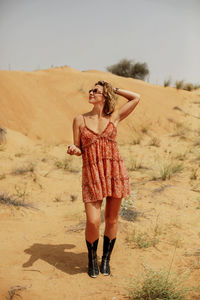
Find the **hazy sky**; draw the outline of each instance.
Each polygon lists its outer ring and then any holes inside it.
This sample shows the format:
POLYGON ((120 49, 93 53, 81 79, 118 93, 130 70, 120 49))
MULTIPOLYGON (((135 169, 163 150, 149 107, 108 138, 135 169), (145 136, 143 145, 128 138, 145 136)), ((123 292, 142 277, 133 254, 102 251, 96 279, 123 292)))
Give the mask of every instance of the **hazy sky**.
POLYGON ((0 0, 0 70, 20 70, 29 71, 51 67, 67 65, 80 71, 93 69, 106 71, 106 67, 117 63, 124 58, 131 59, 135 62, 146 62, 150 71, 149 83, 162 84, 164 80, 170 77, 172 82, 183 79, 188 82, 200 83, 200 0, 104 0, 98 1, 92 0, 0 0))

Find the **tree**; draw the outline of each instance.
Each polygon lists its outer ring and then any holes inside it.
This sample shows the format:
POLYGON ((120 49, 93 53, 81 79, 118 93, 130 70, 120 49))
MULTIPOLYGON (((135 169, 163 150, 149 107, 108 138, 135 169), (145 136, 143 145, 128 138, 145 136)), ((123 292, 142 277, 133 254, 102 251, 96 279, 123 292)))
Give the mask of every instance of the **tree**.
POLYGON ((145 77, 150 74, 149 73, 148 67, 146 63, 140 63, 138 62, 134 64, 132 60, 130 60, 123 58, 125 59, 120 60, 119 63, 109 66, 105 69, 108 69, 106 70, 116 75, 126 77, 131 77, 136 79, 145 80, 145 77))

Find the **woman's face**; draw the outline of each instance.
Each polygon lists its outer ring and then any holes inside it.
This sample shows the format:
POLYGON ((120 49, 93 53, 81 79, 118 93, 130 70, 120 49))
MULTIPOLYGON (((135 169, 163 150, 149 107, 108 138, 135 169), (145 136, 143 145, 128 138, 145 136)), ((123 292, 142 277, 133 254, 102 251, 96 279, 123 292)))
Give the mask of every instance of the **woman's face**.
POLYGON ((105 98, 103 94, 103 86, 99 85, 95 85, 89 92, 89 102, 92 103, 100 103, 105 101, 105 98))

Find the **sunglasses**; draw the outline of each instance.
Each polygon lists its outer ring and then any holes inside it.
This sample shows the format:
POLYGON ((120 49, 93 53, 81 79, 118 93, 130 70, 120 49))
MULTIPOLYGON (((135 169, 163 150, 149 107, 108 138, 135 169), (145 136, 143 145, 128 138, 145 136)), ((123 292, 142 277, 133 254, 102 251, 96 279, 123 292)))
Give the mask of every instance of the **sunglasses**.
POLYGON ((90 94, 92 92, 96 94, 104 94, 101 92, 96 88, 94 89, 90 89, 89 92, 90 94))

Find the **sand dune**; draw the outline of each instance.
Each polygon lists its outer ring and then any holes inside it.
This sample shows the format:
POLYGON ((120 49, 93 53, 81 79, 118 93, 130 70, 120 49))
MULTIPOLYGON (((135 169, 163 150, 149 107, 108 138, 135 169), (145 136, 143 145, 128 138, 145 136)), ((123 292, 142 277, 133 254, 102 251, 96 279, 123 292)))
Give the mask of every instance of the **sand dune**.
MULTIPOLYGON (((78 114, 91 110, 92 106, 88 102, 88 91, 94 84, 97 80, 103 79, 109 81, 113 86, 134 91, 140 93, 142 97, 141 105, 136 109, 134 116, 130 116, 122 123, 127 124, 130 120, 136 124, 148 124, 153 123, 158 130, 167 129, 168 125, 167 118, 178 118, 179 114, 173 110, 174 105, 181 105, 188 96, 188 92, 182 91, 178 91, 173 88, 166 88, 146 83, 142 81, 129 78, 123 78, 112 74, 94 70, 81 72, 67 67, 30 72, 16 71, 0 71, 0 103, 1 107, 0 114, 0 125, 20 132, 34 140, 41 140, 50 143, 71 143, 72 135, 72 120, 78 114), (156 126, 156 122, 160 122, 160 126, 156 126)), ((123 137, 127 139, 128 135, 126 126, 120 126, 119 133, 123 133, 123 137)), ((119 97, 119 106, 126 101, 123 97, 119 97)))

